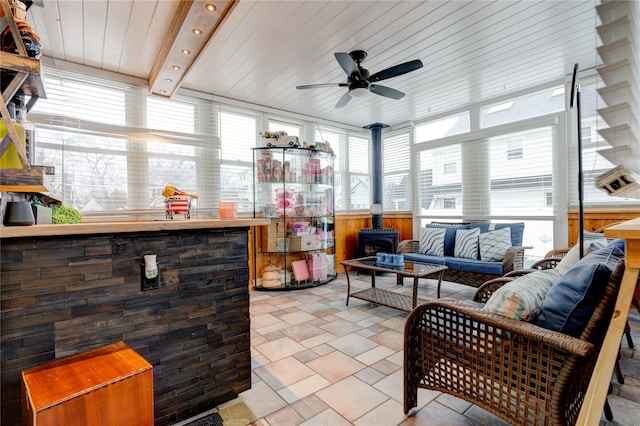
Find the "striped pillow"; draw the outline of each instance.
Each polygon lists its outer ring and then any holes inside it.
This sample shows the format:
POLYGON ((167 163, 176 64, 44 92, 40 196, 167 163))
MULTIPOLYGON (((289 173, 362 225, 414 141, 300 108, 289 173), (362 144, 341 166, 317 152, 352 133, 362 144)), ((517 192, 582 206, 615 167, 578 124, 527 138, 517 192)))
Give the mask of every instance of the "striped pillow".
POLYGON ((444 243, 446 228, 422 228, 419 243, 419 251, 424 254, 436 256, 444 256, 444 243))
POLYGON ((506 250, 511 246, 511 234, 509 226, 501 229, 480 234, 479 239, 479 243, 480 259, 483 261, 503 261, 506 250))
POLYGON ((461 229, 456 230, 455 244, 454 251, 454 256, 463 258, 478 259, 478 238, 480 234, 480 230, 477 228, 465 230, 461 229))
POLYGON ((517 320, 521 319, 527 321, 531 319, 532 315, 536 315, 542 307, 545 298, 550 289, 560 276, 559 272, 555 269, 550 269, 532 272, 516 279, 506 284, 494 292, 490 298, 486 303, 484 309, 489 310, 510 318, 517 320))

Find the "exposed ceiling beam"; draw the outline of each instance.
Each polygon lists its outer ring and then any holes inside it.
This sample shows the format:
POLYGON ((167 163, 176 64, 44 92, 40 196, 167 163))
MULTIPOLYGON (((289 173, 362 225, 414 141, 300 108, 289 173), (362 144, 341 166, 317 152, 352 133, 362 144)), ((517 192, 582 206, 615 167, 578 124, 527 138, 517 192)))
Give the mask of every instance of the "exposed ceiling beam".
POLYGON ((235 6, 239 0, 181 0, 171 25, 167 32, 163 43, 149 76, 149 88, 151 93, 167 97, 172 96, 178 88, 196 60, 222 23, 235 6))

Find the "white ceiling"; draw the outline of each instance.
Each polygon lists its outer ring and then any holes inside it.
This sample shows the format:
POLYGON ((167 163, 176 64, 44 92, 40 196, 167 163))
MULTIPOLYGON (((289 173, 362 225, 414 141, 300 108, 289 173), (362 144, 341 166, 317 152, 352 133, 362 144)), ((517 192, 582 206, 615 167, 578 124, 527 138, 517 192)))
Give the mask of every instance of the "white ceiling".
MULTIPOLYGON (((294 1, 240 0, 183 81, 181 87, 236 100, 358 127, 378 121, 393 126, 554 81, 560 81, 572 71, 575 62, 584 70, 599 65, 596 46, 600 44, 595 28, 599 23, 595 9, 598 1, 482 1, 363 1, 294 1), (382 84, 407 93, 403 99, 394 100, 371 94, 363 98, 355 98, 345 107, 336 110, 335 105, 347 88, 338 87, 297 91, 296 85, 346 82, 346 75, 334 58, 333 52, 348 52, 357 49, 368 50, 368 57, 362 65, 372 73, 409 60, 421 59, 425 67, 411 73, 386 80, 382 84)), ((147 80, 178 5, 178 0, 44 0, 44 8, 31 6, 26 19, 41 37, 44 56, 137 77, 147 80)))

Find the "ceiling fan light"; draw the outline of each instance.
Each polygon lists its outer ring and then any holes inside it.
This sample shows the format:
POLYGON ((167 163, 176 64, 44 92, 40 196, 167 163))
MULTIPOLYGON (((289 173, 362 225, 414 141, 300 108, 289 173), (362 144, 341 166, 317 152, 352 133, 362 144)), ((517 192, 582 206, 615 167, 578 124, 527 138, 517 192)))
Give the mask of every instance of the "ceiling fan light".
POLYGON ((349 92, 352 97, 362 97, 366 96, 369 92, 369 89, 367 88, 358 87, 353 89, 349 92))

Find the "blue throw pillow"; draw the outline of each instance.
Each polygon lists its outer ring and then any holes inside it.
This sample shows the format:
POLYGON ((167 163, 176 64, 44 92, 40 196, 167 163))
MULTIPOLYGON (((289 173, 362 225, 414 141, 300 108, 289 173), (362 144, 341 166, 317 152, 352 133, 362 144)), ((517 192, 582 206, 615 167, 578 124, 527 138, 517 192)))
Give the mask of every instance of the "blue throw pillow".
POLYGON ((555 282, 545 298, 539 314, 533 322, 542 327, 561 332, 576 337, 580 336, 600 299, 604 293, 608 280, 617 263, 624 258, 624 253, 614 241, 606 247, 591 253, 579 261, 555 282))

